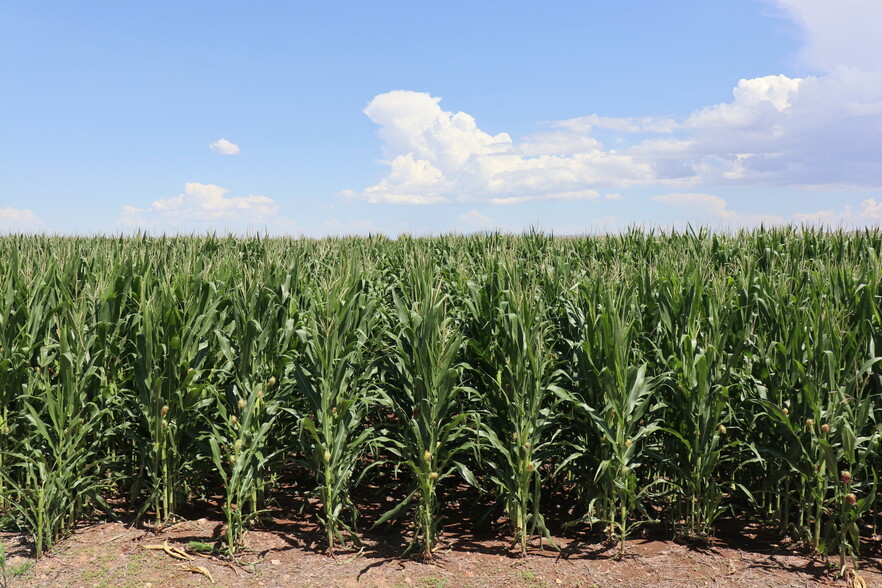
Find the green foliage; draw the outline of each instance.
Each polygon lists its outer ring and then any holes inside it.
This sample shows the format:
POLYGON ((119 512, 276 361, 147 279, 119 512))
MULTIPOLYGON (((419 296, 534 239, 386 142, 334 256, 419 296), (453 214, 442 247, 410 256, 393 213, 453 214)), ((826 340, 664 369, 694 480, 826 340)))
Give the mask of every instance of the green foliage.
POLYGON ((589 521, 623 549, 636 526, 653 520, 680 537, 707 541, 724 512, 764 519, 842 566, 858 563, 861 534, 878 533, 882 430, 882 291, 882 231, 838 232, 776 228, 726 235, 691 229, 683 233, 629 232, 595 238, 555 238, 535 232, 522 236, 491 234, 464 237, 301 240, 223 237, 81 238, 7 235, 0 240, 0 521, 32 536, 39 555, 82 522, 113 506, 164 524, 204 494, 223 496, 226 552, 243 550, 248 526, 267 513, 277 477, 308 468, 317 500, 316 513, 324 528, 329 550, 358 538, 355 487, 361 480, 397 478, 409 490, 380 520, 407 516, 413 531, 409 547, 428 559, 439 544, 448 492, 464 480, 496 501, 492 514, 505 513, 518 551, 549 538, 547 495, 561 496, 574 511, 567 523, 589 521))
POLYGON ((553 544, 540 508, 543 465, 555 454, 554 443, 561 415, 557 409, 559 388, 556 384, 561 377, 552 348, 553 334, 546 307, 535 282, 514 278, 515 266, 501 264, 486 278, 489 283, 483 288, 471 283, 468 306, 476 333, 471 342, 484 370, 480 373, 484 411, 480 435, 488 450, 483 455, 490 476, 503 500, 515 542, 525 554, 528 543, 538 531, 553 544), (506 288, 499 288, 498 279, 506 288))
POLYGON ((418 548, 421 559, 430 560, 438 544, 440 499, 437 486, 454 473, 459 473, 468 483, 478 484, 463 458, 474 445, 476 431, 461 401, 461 396, 468 391, 459 384, 460 372, 467 367, 456 364, 463 341, 451 313, 449 297, 445 294, 433 267, 424 257, 413 260, 410 274, 402 281, 401 291, 392 293, 395 315, 387 334, 390 345, 390 390, 388 401, 396 416, 396 421, 387 435, 380 438, 387 450, 412 474, 412 489, 407 498, 380 518, 377 525, 412 508, 415 533, 411 548, 418 548))
POLYGON ((352 477, 371 437, 371 429, 364 426, 364 420, 371 404, 375 360, 370 354, 370 339, 376 318, 374 301, 368 294, 367 285, 356 272, 353 262, 347 261, 338 276, 328 276, 315 292, 310 305, 304 311, 304 324, 298 331, 303 350, 296 367, 296 376, 304 402, 300 416, 301 437, 307 464, 315 475, 322 507, 322 522, 325 528, 329 553, 333 553, 336 543, 346 544, 345 530, 358 542, 355 532, 357 512, 348 493, 352 477))

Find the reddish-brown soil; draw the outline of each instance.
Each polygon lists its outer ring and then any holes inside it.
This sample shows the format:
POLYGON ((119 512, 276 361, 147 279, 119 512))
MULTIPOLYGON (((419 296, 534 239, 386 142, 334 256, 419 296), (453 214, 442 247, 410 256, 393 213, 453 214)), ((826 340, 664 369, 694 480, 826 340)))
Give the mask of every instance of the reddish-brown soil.
MULTIPOLYGON (((435 563, 420 563, 401 556, 402 544, 390 544, 391 537, 369 536, 360 552, 345 549, 332 558, 322 553, 320 534, 312 526, 277 520, 269 528, 248 532, 248 544, 235 563, 224 558, 193 555, 193 561, 180 561, 162 550, 146 548, 166 543, 190 554, 189 542, 214 543, 222 531, 222 523, 208 518, 181 521, 160 530, 109 523, 84 526, 30 567, 27 547, 21 538, 10 534, 2 537, 8 553, 7 573, 9 586, 82 587, 211 586, 209 578, 186 569, 201 565, 219 586, 352 586, 405 587, 576 586, 782 586, 852 585, 821 562, 763 532, 728 520, 721 528, 718 539, 704 548, 693 548, 670 541, 641 537, 629 542, 624 559, 615 559, 616 550, 598 542, 596 537, 558 538, 563 553, 535 546, 526 557, 518 557, 500 537, 479 537, 463 532, 445 535, 448 544, 438 552, 435 563)), ((868 586, 882 586, 882 560, 869 543, 859 573, 868 586)))
MULTIPOLYGON (((560 521, 572 520, 577 507, 562 500, 563 494, 548 496, 543 504, 561 552, 534 542, 526 558, 513 551, 504 519, 485 516, 493 502, 462 487, 446 489, 443 544, 433 563, 421 563, 404 556, 408 527, 400 520, 372 530, 371 524, 405 494, 397 483, 374 484, 360 490, 356 498, 364 540, 362 550, 340 549, 333 558, 327 555, 316 517, 316 503, 302 483, 294 481, 275 490, 268 519, 247 534, 247 544, 234 561, 220 556, 202 557, 189 548, 192 541, 212 545, 221 542, 224 526, 216 497, 193 508, 185 519, 159 529, 144 524, 130 525, 119 522, 92 523, 81 527, 33 565, 32 549, 20 535, 0 535, 8 556, 6 571, 9 587, 135 587, 234 586, 352 586, 450 588, 508 586, 540 587, 713 586, 788 586, 851 585, 854 578, 838 577, 838 570, 786 540, 777 531, 746 520, 728 518, 718 521, 715 540, 704 546, 688 546, 672 541, 669 528, 645 526, 635 532, 624 557, 618 560, 616 547, 604 544, 602 536, 585 527, 562 528, 560 521), (191 560, 183 561, 158 548, 164 544, 190 554, 191 560), (203 567, 211 579, 187 568, 203 567)), ((882 547, 879 538, 867 537, 861 553, 859 574, 868 586, 882 586, 882 547)))

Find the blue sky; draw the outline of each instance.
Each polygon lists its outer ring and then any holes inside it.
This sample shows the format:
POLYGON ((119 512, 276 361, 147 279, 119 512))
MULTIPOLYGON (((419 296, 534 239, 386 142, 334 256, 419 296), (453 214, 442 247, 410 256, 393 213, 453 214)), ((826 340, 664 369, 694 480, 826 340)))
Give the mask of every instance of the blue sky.
POLYGON ((882 222, 882 38, 874 29, 882 19, 882 4, 874 0, 762 0, 574 2, 324 2, 39 2, 0 0, 0 230, 92 234, 132 231, 252 231, 311 236, 369 232, 429 234, 536 227, 567 234, 615 231, 635 225, 736 227, 786 223, 861 226, 882 222))

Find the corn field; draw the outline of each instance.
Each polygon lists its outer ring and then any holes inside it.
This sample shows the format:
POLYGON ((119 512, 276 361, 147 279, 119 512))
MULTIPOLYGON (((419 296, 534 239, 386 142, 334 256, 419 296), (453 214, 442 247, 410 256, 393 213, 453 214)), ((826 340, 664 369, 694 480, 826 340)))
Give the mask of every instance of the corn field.
POLYGON ((582 525, 604 535, 620 554, 641 526, 651 524, 687 541, 708 541, 721 517, 766 521, 837 566, 858 565, 861 545, 878 535, 882 457, 882 230, 839 232, 778 228, 733 234, 629 232, 613 236, 566 239, 537 234, 306 240, 220 237, 0 237, 0 526, 30 535, 37 557, 84 521, 110 516, 163 525, 209 496, 226 518, 222 542, 231 555, 242 549, 248 528, 263 521, 288 475, 310 488, 317 508, 298 515, 318 522, 327 551, 358 544, 366 531, 355 496, 361 486, 393 478, 405 489, 375 520, 375 527, 395 523, 415 556, 428 560, 444 541, 445 509, 455 488, 470 487, 507 526, 514 550, 555 549, 553 528, 582 525), (564 499, 571 506, 563 516, 555 506, 564 499))

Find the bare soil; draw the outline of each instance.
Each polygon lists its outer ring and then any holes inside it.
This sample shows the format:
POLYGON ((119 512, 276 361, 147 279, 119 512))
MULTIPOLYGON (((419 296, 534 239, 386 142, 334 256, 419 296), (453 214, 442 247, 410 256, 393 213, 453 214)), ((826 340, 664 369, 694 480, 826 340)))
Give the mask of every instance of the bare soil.
MULTIPOLYGON (((183 519, 161 528, 142 523, 96 522, 82 526, 34 564, 31 547, 21 535, 0 534, 8 556, 6 572, 9 587, 84 587, 311 586, 430 588, 663 586, 668 587, 717 586, 857 586, 854 579, 788 540, 777 530, 759 522, 732 518, 719 519, 714 539, 706 545, 686 545, 671 540, 671 530, 662 525, 641 527, 627 545, 625 557, 618 559, 618 550, 588 526, 565 526, 560 522, 574 519, 578 506, 565 502, 566 493, 551 494, 542 500, 559 551, 535 541, 525 557, 512 548, 505 519, 492 510, 492 501, 462 486, 446 488, 443 544, 432 563, 417 562, 404 554, 410 532, 405 522, 395 521, 373 529, 372 524, 406 494, 395 480, 363 486, 354 497, 362 515, 359 522, 363 543, 361 548, 338 549, 332 558, 325 553, 325 541, 316 517, 318 505, 300 474, 275 490, 266 519, 246 534, 246 543, 234 561, 221 555, 199 554, 194 548, 195 543, 221 546, 224 529, 218 495, 195 504, 183 519)), ((862 548, 859 575, 866 585, 882 587, 882 539, 866 536, 862 548)))
MULTIPOLYGON (((714 542, 699 548, 647 536, 630 541, 624 558, 616 559, 617 549, 589 535, 556 538, 562 552, 536 544, 526 557, 519 556, 504 537, 470 533, 460 528, 444 535, 447 542, 433 563, 420 563, 401 555, 406 544, 394 542, 393 537, 369 533, 361 550, 339 550, 333 558, 325 554, 317 527, 302 522, 275 519, 264 528, 248 532, 247 545, 235 562, 220 556, 202 556, 189 547, 194 541, 213 545, 221 536, 223 525, 216 517, 181 521, 160 529, 113 522, 88 525, 81 528, 33 565, 29 549, 22 537, 8 534, 1 538, 8 552, 7 574, 9 587, 110 587, 263 586, 473 587, 522 586, 528 587, 673 586, 852 586, 854 578, 837 578, 837 570, 754 525, 745 525, 736 520, 723 521, 714 542), (165 544, 187 554, 192 560, 180 560, 161 548, 165 544), (200 567, 211 576, 211 580, 196 570, 200 567)), ((882 586, 882 561, 877 540, 867 544, 859 573, 868 586, 882 586)))

